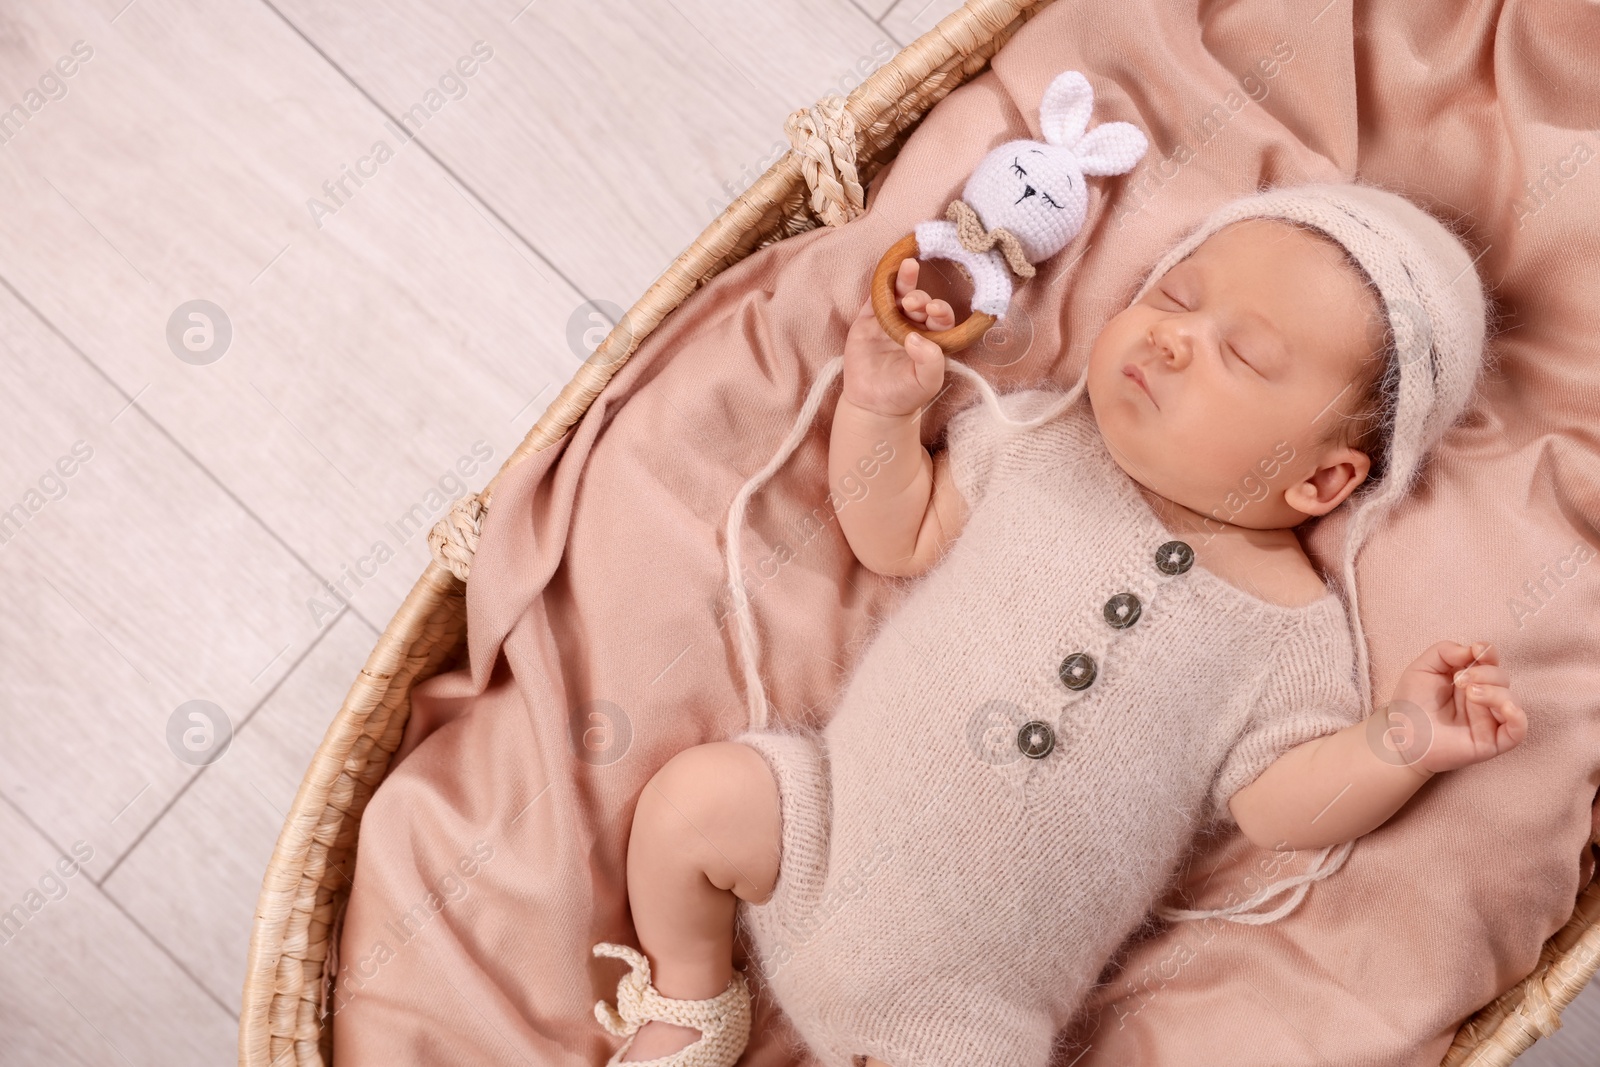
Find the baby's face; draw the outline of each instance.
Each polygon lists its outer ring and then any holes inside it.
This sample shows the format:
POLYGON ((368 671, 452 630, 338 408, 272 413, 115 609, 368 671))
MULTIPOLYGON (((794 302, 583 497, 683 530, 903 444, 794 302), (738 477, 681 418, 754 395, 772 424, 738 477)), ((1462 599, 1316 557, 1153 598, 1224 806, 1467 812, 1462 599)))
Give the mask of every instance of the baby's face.
POLYGON ((1354 379, 1363 361, 1381 349, 1385 333, 1377 301, 1337 247, 1318 237, 1276 220, 1250 219, 1221 229, 1159 279, 1139 302, 1113 317, 1094 341, 1087 386, 1096 420, 1110 451, 1125 472, 1148 489, 1201 515, 1256 529, 1286 528, 1333 509, 1360 484, 1371 464, 1363 453, 1334 443, 1317 447, 1332 421, 1356 406, 1354 379))

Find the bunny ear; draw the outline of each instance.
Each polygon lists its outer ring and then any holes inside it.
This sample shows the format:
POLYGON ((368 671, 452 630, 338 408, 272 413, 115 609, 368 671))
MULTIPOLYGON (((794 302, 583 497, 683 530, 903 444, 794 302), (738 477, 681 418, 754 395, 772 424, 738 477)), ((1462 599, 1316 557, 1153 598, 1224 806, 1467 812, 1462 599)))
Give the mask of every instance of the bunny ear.
POLYGON ((1084 175, 1117 175, 1131 171, 1145 154, 1148 144, 1144 133, 1132 124, 1124 122, 1102 123, 1078 141, 1074 148, 1084 175))
POLYGON ((1066 71, 1055 77, 1046 90, 1040 104, 1041 128, 1047 142, 1072 147, 1078 142, 1087 127, 1093 104, 1093 90, 1085 76, 1078 71, 1066 71))

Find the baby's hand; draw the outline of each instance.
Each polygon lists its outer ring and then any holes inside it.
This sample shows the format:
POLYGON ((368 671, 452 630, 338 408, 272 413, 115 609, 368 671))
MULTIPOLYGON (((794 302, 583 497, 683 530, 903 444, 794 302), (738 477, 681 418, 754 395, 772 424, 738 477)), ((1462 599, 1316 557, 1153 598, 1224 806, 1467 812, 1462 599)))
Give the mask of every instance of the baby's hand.
POLYGON ((1516 747, 1526 736, 1527 720, 1524 711, 1510 699, 1508 674, 1499 664, 1498 651, 1485 641, 1469 646, 1446 640, 1433 645, 1401 674, 1389 712, 1390 733, 1410 734, 1394 745, 1414 767, 1434 774, 1485 761, 1516 747), (1419 708, 1426 720, 1416 716, 1419 708))
MULTIPOLYGON (((862 409, 887 417, 903 417, 924 407, 938 394, 943 385, 945 356, 941 347, 917 333, 908 333, 904 348, 891 340, 878 323, 869 299, 851 326, 844 349, 843 397, 862 409)), ((954 311, 946 301, 931 299, 927 293, 916 288, 920 265, 914 258, 902 260, 896 278, 896 294, 907 317, 931 330, 944 330, 954 326, 954 311)))

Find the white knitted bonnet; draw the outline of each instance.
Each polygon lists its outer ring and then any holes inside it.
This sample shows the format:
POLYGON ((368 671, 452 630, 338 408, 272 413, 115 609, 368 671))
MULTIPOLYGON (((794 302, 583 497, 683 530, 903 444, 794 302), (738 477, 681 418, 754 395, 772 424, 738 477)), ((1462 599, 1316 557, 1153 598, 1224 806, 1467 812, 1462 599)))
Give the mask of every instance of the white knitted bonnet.
POLYGON ((1353 632, 1358 687, 1367 714, 1373 710, 1368 655, 1358 606, 1354 564, 1361 547, 1391 507, 1407 494, 1426 456, 1467 408, 1484 355, 1487 333, 1487 304, 1473 256, 1439 220, 1399 195, 1371 186, 1356 184, 1317 184, 1274 189, 1237 199, 1218 208, 1156 264, 1134 298, 1135 304, 1163 274, 1193 252, 1205 239, 1231 223, 1252 218, 1278 218, 1311 227, 1340 244, 1361 267, 1380 295, 1393 337, 1393 351, 1400 370, 1398 396, 1389 443, 1387 469, 1376 479, 1370 477, 1343 505, 1351 509, 1341 555, 1341 584, 1353 632))

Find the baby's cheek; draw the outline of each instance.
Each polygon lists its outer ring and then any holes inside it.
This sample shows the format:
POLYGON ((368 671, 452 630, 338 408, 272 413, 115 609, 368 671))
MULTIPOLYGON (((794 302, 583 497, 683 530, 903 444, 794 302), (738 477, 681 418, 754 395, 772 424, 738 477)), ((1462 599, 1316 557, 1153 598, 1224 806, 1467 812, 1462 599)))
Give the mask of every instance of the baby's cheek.
POLYGON ((1102 368, 1128 347, 1137 335, 1138 325, 1133 315, 1128 311, 1124 311, 1108 321, 1096 337, 1091 347, 1090 364, 1092 369, 1102 368))

